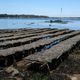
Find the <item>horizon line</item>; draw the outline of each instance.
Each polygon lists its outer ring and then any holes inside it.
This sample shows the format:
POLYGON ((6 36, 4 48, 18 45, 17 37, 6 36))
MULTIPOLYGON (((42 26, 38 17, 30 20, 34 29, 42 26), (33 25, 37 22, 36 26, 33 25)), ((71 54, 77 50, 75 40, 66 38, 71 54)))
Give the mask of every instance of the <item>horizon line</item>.
POLYGON ((41 16, 54 17, 64 17, 62 18, 67 17, 80 17, 80 16, 51 16, 39 14, 27 14, 23 13, 25 14, 13 13, 0 13, 0 15, 32 15, 37 16, 41 16))

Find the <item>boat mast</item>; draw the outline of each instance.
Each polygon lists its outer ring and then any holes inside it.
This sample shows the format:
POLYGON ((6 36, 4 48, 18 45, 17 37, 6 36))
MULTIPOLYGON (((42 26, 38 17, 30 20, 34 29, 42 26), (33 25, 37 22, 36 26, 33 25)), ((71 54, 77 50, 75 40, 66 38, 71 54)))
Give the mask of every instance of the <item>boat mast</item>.
POLYGON ((62 17, 62 9, 61 7, 61 10, 60 21, 62 17))

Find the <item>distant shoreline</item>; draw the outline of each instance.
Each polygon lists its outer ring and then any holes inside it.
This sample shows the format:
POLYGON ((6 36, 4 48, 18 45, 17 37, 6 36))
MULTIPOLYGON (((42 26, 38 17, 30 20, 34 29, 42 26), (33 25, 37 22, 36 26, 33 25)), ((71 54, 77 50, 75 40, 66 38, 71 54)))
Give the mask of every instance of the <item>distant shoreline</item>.
POLYGON ((42 15, 35 15, 31 14, 33 15, 21 14, 0 14, 0 18, 57 18, 55 19, 62 18, 66 18, 75 19, 79 19, 80 21, 80 17, 53 17, 42 15))
POLYGON ((21 14, 23 15, 14 14, 16 15, 10 14, 0 14, 0 18, 50 18, 48 16, 36 15, 27 15, 21 14))

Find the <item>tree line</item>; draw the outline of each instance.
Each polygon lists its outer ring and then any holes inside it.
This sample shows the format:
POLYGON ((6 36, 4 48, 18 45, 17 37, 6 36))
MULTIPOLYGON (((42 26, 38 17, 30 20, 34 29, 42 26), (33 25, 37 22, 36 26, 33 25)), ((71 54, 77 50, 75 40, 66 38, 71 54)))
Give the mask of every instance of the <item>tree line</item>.
POLYGON ((8 14, 0 14, 0 18, 48 18, 48 16, 36 15, 18 15, 16 14, 14 15, 10 14, 12 15, 8 14))

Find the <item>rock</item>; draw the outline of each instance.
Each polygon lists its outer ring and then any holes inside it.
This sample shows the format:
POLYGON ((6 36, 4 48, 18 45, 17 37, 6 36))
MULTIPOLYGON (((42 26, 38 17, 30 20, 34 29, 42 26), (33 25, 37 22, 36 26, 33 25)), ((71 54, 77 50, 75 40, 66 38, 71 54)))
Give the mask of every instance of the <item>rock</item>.
POLYGON ((78 80, 77 77, 72 77, 71 80, 78 80))
POLYGON ((24 80, 22 78, 16 77, 15 80, 24 80))
POLYGON ((9 67, 5 70, 7 73, 13 75, 11 76, 15 76, 19 74, 19 71, 12 66, 10 67, 9 67))

